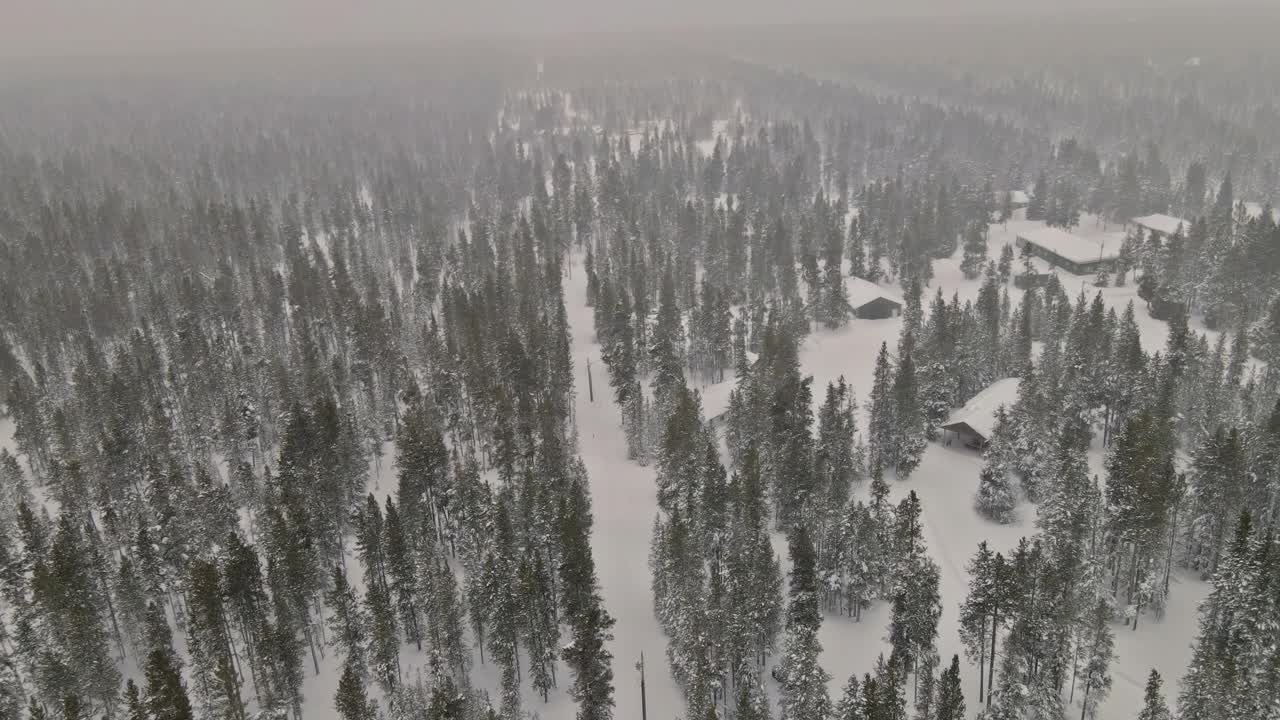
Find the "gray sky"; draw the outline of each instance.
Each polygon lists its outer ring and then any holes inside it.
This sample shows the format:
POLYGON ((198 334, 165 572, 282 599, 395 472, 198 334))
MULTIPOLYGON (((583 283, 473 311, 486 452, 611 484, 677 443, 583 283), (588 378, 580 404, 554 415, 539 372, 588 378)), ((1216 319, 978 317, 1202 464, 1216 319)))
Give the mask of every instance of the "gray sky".
MULTIPOLYGON (((1219 7, 1217 0, 8 0, 0 3, 0 55, 90 55, 343 45, 422 42, 436 38, 481 33, 541 33, 740 24, 806 23, 890 17, 1071 13, 1086 9, 1198 7, 1219 7)), ((1264 6, 1277 0, 1224 0, 1234 5, 1264 6)))

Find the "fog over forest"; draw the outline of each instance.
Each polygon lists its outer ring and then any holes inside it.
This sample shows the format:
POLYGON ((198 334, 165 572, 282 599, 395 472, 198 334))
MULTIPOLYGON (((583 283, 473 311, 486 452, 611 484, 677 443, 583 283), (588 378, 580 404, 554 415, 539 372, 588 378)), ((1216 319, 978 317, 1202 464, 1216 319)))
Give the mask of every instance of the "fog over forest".
POLYGON ((984 0, 529 2, 48 0, 0 10, 0 720, 1280 720, 1280 61, 1280 7, 1271 2, 984 0))
POLYGON ((763 0, 651 0, 647 2, 595 2, 587 0, 471 0, 467 2, 388 0, 354 3, 337 0, 225 0, 221 2, 146 0, 20 0, 6 9, 5 22, 0 27, 0 55, 10 57, 155 53, 178 54, 188 51, 412 44, 479 35, 557 35, 586 32, 670 31, 703 28, 791 24, 818 25, 871 22, 887 19, 958 22, 976 19, 1027 18, 1043 22, 1060 18, 1142 19, 1171 12, 1240 19, 1264 14, 1275 22, 1278 8, 1267 0, 963 0, 794 0, 785 4, 763 0))

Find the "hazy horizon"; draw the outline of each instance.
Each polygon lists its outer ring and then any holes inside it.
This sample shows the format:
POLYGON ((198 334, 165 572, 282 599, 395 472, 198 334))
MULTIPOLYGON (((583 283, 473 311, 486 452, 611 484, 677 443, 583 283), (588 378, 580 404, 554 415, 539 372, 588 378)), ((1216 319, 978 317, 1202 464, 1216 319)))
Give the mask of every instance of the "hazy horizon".
POLYGON ((970 0, 961 7, 939 0, 873 0, 855 3, 839 0, 797 0, 784 4, 754 0, 702 0, 691 2, 676 0, 604 4, 582 0, 561 0, 516 4, 506 0, 472 0, 438 5, 400 0, 376 0, 360 5, 332 0, 278 0, 264 3, 230 0, 215 4, 176 3, 159 0, 119 0, 113 3, 52 0, 40 4, 30 3, 10 13, 0 31, 0 55, 17 57, 174 54, 197 52, 423 43, 485 35, 543 36, 570 33, 614 32, 829 23, 842 24, 900 19, 941 19, 1011 17, 1033 18, 1123 14, 1138 19, 1145 13, 1205 12, 1226 16, 1275 8, 1262 0, 1232 0, 1227 4, 1206 3, 1202 0, 1077 0, 970 0))

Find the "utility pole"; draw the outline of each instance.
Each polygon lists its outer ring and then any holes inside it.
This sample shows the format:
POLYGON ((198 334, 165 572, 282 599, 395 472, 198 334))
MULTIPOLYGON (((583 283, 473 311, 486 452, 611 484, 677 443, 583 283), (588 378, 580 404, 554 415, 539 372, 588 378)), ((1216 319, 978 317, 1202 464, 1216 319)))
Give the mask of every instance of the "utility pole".
POLYGON ((589 398, 590 402, 594 403, 594 399, 593 382, 592 378, 590 357, 588 355, 587 362, 588 385, 589 393, 589 398))
POLYGON ((642 651, 639 662, 638 661, 635 666, 640 674, 641 703, 642 716, 641 720, 647 720, 647 704, 643 653, 642 651))

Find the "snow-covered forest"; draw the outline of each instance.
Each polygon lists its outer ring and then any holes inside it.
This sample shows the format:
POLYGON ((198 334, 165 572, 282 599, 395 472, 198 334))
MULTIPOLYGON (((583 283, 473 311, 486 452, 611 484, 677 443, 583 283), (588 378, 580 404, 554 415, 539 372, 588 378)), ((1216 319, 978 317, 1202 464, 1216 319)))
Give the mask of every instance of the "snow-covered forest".
POLYGON ((691 33, 673 38, 518 40, 387 51, 287 52, 173 60, 23 63, 0 69, 0 720, 677 720, 1280 720, 1280 211, 1280 56, 1269 48, 1173 25, 1155 47, 1131 41, 1146 25, 1095 34, 1072 56, 1055 40, 980 51, 1018 33, 999 23, 966 27, 966 40, 890 42, 899 27, 691 33))

